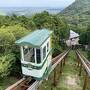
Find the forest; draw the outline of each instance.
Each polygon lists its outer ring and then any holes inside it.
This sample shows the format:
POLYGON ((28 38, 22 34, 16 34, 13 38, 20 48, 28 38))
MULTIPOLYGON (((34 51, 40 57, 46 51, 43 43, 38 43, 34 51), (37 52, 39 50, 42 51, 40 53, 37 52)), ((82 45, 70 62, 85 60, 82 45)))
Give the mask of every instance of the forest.
MULTIPOLYGON (((37 14, 36 14, 31 17, 27 17, 22 15, 23 16, 18 16, 14 14, 10 16, 0 16, 0 79, 2 79, 10 75, 15 76, 17 76, 18 74, 19 78, 22 74, 21 74, 20 57, 20 52, 19 47, 15 45, 15 41, 24 36, 35 30, 39 29, 46 28, 53 31, 52 41, 53 43, 53 57, 54 57, 60 53, 65 49, 67 48, 66 43, 65 45, 65 40, 67 40, 69 36, 69 33, 70 29, 71 29, 79 33, 80 35, 80 44, 82 44, 82 46, 89 45, 90 45, 90 28, 89 24, 84 28, 79 26, 79 27, 75 24, 72 25, 71 23, 71 26, 63 15, 52 15, 45 11, 44 12, 37 14)), ((89 49, 87 54, 89 59, 90 57, 90 50, 89 49)))

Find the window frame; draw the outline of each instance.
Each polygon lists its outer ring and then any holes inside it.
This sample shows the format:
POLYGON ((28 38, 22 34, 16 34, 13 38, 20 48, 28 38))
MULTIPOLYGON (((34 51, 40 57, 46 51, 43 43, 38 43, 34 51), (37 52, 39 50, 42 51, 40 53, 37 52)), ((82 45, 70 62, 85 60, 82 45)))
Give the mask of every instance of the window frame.
POLYGON ((50 42, 48 40, 47 45, 47 54, 49 52, 50 48, 50 42))
POLYGON ((36 56, 35 60, 36 58, 36 64, 41 64, 40 63, 42 62, 41 58, 41 49, 40 48, 36 48, 35 53, 36 51, 35 58, 36 56), (39 49, 40 51, 40 55, 39 53, 40 58, 40 62, 38 63, 37 60, 37 49, 39 49))
POLYGON ((44 54, 43 52, 42 58, 44 60, 47 54, 46 45, 42 48, 42 53, 44 50, 45 47, 45 57, 44 54))
MULTIPOLYGON (((34 58, 34 62, 25 60, 25 53, 24 53, 24 50, 25 49, 23 45, 23 58, 24 58, 24 60, 22 61, 29 62, 29 63, 35 63, 35 48, 30 48, 29 46, 28 48, 25 48, 28 49, 29 51, 31 50, 33 50, 33 53, 34 55, 33 58, 34 58), (31 49, 29 50, 29 49, 31 49)), ((29 52, 30 53, 30 52, 29 52)))

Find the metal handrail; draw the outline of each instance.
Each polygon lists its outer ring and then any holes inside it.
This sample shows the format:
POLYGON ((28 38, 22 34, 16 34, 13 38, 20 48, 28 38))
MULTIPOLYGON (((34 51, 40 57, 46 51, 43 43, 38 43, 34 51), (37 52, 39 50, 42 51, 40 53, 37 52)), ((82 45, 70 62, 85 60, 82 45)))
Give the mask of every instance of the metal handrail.
POLYGON ((90 69, 85 61, 87 60, 81 56, 83 55, 79 54, 81 53, 77 51, 76 52, 78 56, 81 61, 81 62, 83 65, 89 76, 90 76, 90 69))

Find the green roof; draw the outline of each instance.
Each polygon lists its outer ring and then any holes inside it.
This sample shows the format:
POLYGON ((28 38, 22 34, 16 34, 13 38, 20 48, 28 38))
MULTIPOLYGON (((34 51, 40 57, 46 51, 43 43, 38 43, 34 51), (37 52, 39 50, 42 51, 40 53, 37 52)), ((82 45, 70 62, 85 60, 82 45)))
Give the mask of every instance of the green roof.
POLYGON ((52 32, 46 29, 39 29, 41 30, 36 30, 28 35, 20 39, 15 42, 17 45, 24 45, 22 46, 27 45, 28 45, 32 47, 39 47, 45 42, 52 32))

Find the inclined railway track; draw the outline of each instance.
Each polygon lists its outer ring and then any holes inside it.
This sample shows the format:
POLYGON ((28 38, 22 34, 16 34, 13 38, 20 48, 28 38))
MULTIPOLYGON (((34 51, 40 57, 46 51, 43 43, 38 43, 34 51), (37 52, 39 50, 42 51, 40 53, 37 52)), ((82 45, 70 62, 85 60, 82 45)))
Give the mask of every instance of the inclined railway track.
MULTIPOLYGON (((6 89, 7 90, 37 90, 37 89, 39 86, 43 81, 44 80, 39 81, 34 79, 35 78, 29 77, 27 78, 23 78, 17 82, 6 89)), ((76 53, 79 59, 78 62, 79 60, 79 65, 81 62, 81 66, 79 67, 83 66, 84 69, 88 75, 89 77, 90 75, 90 62, 81 54, 79 50, 76 50, 76 53)), ((51 68, 49 72, 49 75, 53 70, 54 72, 54 70, 58 64, 62 62, 63 59, 65 59, 70 50, 68 50, 64 52, 52 59, 52 64, 51 68)), ((83 88, 83 90, 85 90, 86 86, 86 84, 85 84, 83 88)), ((86 79, 85 82, 86 83, 86 79)))
POLYGON ((83 66, 83 70, 84 69, 86 73, 83 87, 83 90, 87 90, 87 86, 89 82, 90 78, 90 64, 89 60, 88 60, 81 54, 79 50, 76 51, 78 62, 78 67, 80 63, 80 70, 79 75, 81 75, 82 68, 83 66))
MULTIPOLYGON (((37 89, 42 82, 44 80, 38 81, 36 80, 31 77, 27 77, 29 78, 23 78, 17 82, 6 89, 7 90, 37 90, 37 89)), ((49 73, 50 74, 61 61, 66 57, 70 50, 68 50, 64 52, 52 59, 52 65, 50 70, 49 73)))

